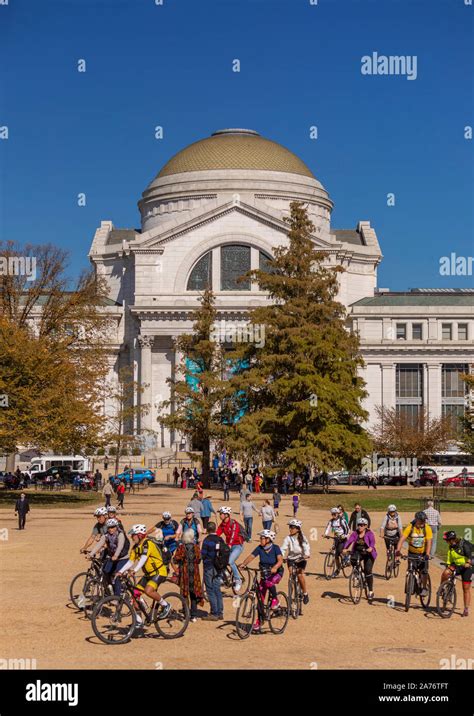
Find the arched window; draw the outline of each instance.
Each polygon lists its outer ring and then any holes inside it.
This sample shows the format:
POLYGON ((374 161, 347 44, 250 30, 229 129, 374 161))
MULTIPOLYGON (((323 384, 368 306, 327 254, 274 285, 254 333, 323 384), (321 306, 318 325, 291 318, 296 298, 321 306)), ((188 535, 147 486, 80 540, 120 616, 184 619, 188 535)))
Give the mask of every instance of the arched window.
POLYGON ((267 272, 271 272, 271 268, 270 263, 272 259, 269 255, 262 251, 259 251, 259 270, 267 272))
POLYGON ((249 246, 239 245, 225 245, 221 247, 221 290, 226 291, 241 291, 250 290, 250 278, 243 281, 238 281, 238 279, 248 272, 251 267, 251 250, 249 246))
POLYGON ((209 251, 197 262, 192 270, 188 280, 187 290, 204 290, 208 286, 212 286, 212 267, 211 254, 209 251))

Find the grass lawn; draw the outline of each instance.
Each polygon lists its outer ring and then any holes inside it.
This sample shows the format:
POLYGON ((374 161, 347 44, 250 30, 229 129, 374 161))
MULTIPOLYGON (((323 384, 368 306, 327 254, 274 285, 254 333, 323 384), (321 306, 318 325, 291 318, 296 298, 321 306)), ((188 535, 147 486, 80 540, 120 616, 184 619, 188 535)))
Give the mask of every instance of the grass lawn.
MULTIPOLYGON (((62 507, 72 508, 85 506, 103 502, 101 494, 94 491, 88 492, 81 492, 69 490, 53 491, 39 490, 37 491, 33 488, 28 488, 25 492, 28 497, 29 501, 31 507, 51 508, 62 507)), ((15 502, 20 497, 20 490, 8 490, 2 489, 0 492, 0 508, 6 508, 10 507, 14 509, 15 502)))
MULTIPOLYGON (((432 488, 416 488, 406 487, 390 489, 386 488, 375 490, 370 490, 357 488, 351 489, 339 489, 333 486, 328 494, 302 494, 302 504, 313 509, 319 509, 328 510, 335 505, 342 504, 347 512, 352 513, 354 502, 360 502, 367 511, 383 512, 387 507, 390 503, 396 504, 398 511, 416 511, 422 508, 422 498, 432 495, 432 488)), ((445 511, 464 512, 474 511, 474 501, 462 500, 450 501, 441 501, 441 512, 445 511)))

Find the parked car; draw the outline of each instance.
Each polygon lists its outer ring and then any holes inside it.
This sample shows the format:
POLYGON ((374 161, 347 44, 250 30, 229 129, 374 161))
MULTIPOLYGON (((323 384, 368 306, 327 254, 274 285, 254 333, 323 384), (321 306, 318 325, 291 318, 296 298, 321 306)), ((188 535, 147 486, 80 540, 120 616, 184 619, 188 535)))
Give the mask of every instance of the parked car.
POLYGON ((33 474, 33 480, 36 482, 43 482, 47 477, 51 477, 54 480, 60 480, 64 482, 72 482, 72 479, 75 473, 73 473, 70 466, 53 466, 44 471, 40 471, 33 474))
POLYGON ((340 472, 328 473, 328 484, 332 486, 337 485, 367 485, 367 476, 359 473, 352 473, 349 471, 338 471, 340 472))
POLYGON ((467 477, 467 486, 472 487, 474 486, 474 472, 468 472, 466 477, 461 473, 456 476, 447 478, 442 482, 443 486, 461 486, 459 487, 465 486, 465 480, 467 477))
POLYGON ((413 483, 416 487, 423 486, 430 486, 438 484, 438 477, 436 471, 430 468, 420 468, 418 471, 418 475, 413 483))
POLYGON ((155 474, 152 470, 144 468, 134 468, 131 470, 127 470, 117 475, 112 478, 114 484, 118 484, 121 480, 125 480, 126 484, 129 484, 130 480, 130 474, 133 473, 133 484, 139 484, 145 487, 149 484, 155 482, 155 474))
POLYGON ((408 475, 397 474, 395 475, 378 475, 378 483, 385 486, 404 486, 408 484, 408 475))

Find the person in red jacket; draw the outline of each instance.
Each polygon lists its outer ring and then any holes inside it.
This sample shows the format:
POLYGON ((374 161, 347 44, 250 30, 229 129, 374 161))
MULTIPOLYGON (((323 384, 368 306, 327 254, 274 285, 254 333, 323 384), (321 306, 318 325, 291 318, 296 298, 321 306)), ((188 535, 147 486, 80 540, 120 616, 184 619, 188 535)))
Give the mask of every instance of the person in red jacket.
POLYGON ((218 513, 221 519, 221 522, 216 531, 217 536, 223 536, 230 550, 229 563, 232 569, 234 577, 234 582, 233 589, 235 593, 239 592, 242 586, 242 581, 240 573, 237 567, 236 562, 243 550, 243 544, 245 540, 239 524, 236 520, 231 518, 232 511, 231 507, 223 506, 218 509, 218 513))

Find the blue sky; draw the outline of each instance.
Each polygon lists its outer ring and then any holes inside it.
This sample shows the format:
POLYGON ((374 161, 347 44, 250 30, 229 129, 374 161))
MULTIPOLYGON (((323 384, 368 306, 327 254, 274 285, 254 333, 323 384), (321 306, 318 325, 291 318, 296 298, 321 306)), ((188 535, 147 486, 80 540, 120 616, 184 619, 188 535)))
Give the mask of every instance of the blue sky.
POLYGON ((70 274, 88 265, 87 254, 96 227, 106 218, 119 227, 140 226, 136 203, 142 191, 170 156, 184 146, 223 127, 248 127, 287 146, 305 161, 329 192, 334 203, 333 228, 353 228, 359 219, 370 220, 376 229, 384 256, 379 272, 379 286, 391 288, 473 286, 473 277, 439 276, 439 258, 454 252, 462 257, 474 254, 473 187, 473 141, 464 139, 464 126, 473 124, 473 8, 460 0, 321 0, 314 6, 307 0, 164 0, 162 7, 151 0, 9 0, 9 6, 0 5, 0 126, 9 126, 9 140, 0 140, 0 238, 39 243, 50 241, 70 250, 70 274), (361 57, 375 51, 384 55, 416 55, 418 76, 413 82, 402 76, 362 76, 361 57), (156 124, 164 127, 164 140, 153 138, 156 124), (87 206, 77 207, 77 194, 86 193, 87 206), (87 72, 77 73, 77 60, 87 61, 87 72), (318 126, 318 140, 310 140, 309 127, 318 126), (231 72, 234 58, 241 61, 241 73, 231 72), (387 207, 387 193, 395 193, 395 206, 387 207))

